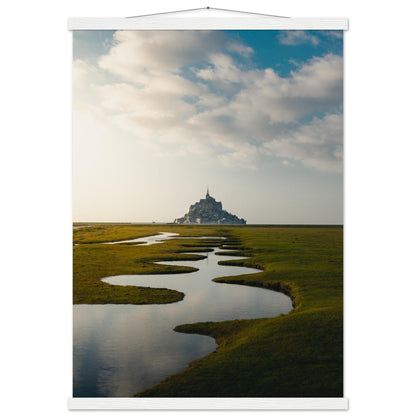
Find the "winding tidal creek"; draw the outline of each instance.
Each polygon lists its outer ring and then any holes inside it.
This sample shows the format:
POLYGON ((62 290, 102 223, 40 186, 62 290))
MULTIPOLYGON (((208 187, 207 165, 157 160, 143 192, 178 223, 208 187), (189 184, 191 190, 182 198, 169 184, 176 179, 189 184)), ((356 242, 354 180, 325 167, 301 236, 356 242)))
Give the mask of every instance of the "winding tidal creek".
MULTIPOLYGON (((206 259, 197 260, 158 262, 162 264, 196 267, 198 271, 190 273, 153 275, 124 275, 102 278, 104 282, 114 285, 124 285, 174 289, 186 294, 181 302, 159 305, 73 305, 73 360, 74 374, 73 397, 129 397, 158 383, 170 375, 177 373, 186 368, 191 361, 201 358, 216 349, 217 345, 213 338, 196 334, 185 334, 173 331, 177 325, 200 322, 243 319, 266 318, 288 313, 292 308, 291 299, 284 294, 270 290, 248 286, 212 282, 213 278, 259 273, 260 270, 244 267, 219 265, 218 261, 245 258, 215 254, 227 251, 216 247, 213 252, 209 252, 206 259)), ((139 244, 155 244, 177 236, 171 233, 161 233, 161 235, 137 239, 139 244)))

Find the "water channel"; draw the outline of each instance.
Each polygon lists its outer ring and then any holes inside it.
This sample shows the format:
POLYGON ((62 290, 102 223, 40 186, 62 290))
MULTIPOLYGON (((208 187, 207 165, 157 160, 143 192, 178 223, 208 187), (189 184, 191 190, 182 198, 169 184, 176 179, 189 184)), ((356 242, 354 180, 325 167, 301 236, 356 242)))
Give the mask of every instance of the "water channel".
MULTIPOLYGON (((158 383, 168 376, 183 370, 192 361, 202 357, 215 350, 217 346, 213 338, 196 334, 184 334, 173 331, 174 326, 188 323, 272 317, 289 312, 293 307, 289 297, 281 293, 265 289, 240 285, 217 283, 211 281, 217 277, 259 273, 259 270, 245 267, 219 265, 217 261, 243 258, 216 254, 227 250, 216 248, 213 252, 209 252, 206 259, 198 260, 160 262, 160 264, 197 267, 198 271, 190 273, 155 275, 128 275, 107 277, 101 280, 112 285, 126 285, 173 289, 184 293, 185 297, 181 302, 159 305, 74 305, 73 322, 74 331, 73 342, 74 377, 73 390, 73 397, 129 397, 158 383)), ((142 238, 137 244, 153 244, 178 237, 171 233, 161 233, 160 235, 142 238)))

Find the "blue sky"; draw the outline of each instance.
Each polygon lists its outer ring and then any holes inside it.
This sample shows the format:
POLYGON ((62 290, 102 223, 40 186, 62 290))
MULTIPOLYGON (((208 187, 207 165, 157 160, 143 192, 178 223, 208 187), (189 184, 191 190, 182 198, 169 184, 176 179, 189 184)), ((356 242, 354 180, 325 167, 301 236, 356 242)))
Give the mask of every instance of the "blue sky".
POLYGON ((342 223, 342 173, 343 159, 342 130, 343 40, 341 31, 77 31, 74 35, 74 221, 170 221, 183 215, 189 205, 204 195, 207 184, 213 196, 222 201, 225 208, 252 223, 342 223))
MULTIPOLYGON (((241 30, 237 31, 231 30, 226 32, 229 37, 252 48, 255 54, 252 64, 259 68, 273 68, 277 70, 281 76, 287 76, 291 70, 296 67, 294 62, 301 63, 315 56, 322 56, 330 52, 342 56, 343 52, 343 31, 309 31, 303 32, 318 39, 318 43, 316 44, 306 41, 288 45, 279 41, 279 37, 281 37, 283 32, 287 33, 289 31, 255 30, 241 30)), ((114 33, 114 31, 84 30, 84 31, 74 31, 74 47, 73 49, 74 59, 85 59, 92 62, 110 50, 114 33)), ((236 54, 232 55, 237 59, 241 58, 236 54)))
POLYGON ((230 31, 231 36, 254 49, 255 55, 255 60, 254 64, 259 68, 274 68, 282 76, 288 76, 291 70, 296 68, 295 62, 300 64, 315 56, 323 56, 329 52, 342 55, 343 51, 342 31, 331 31, 328 36, 328 31, 309 31, 305 32, 305 39, 294 40, 294 44, 287 44, 280 41, 282 37, 286 37, 287 31, 283 34, 278 31, 262 30, 264 31, 230 31), (306 40, 309 35, 312 39, 316 37, 318 44, 313 44, 310 40, 306 40))

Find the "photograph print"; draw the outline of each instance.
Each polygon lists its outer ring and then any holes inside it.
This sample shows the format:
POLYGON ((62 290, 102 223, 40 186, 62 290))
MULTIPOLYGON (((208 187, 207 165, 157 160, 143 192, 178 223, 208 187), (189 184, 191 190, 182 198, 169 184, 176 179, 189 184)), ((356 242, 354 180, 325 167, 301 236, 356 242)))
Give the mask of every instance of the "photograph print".
POLYGON ((343 397, 343 31, 325 30, 74 30, 73 35, 73 397, 343 397))

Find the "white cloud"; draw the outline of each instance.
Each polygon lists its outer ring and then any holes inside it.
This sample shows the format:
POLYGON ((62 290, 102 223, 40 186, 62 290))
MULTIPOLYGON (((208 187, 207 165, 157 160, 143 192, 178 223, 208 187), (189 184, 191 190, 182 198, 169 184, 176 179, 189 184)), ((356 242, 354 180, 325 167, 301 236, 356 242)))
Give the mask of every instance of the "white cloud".
POLYGON ((222 55, 211 56, 208 61, 213 65, 197 72, 198 77, 222 85, 228 83, 238 84, 238 92, 225 108, 231 108, 236 116, 242 113, 241 122, 253 118, 253 108, 255 114, 267 116, 270 123, 291 122, 312 111, 321 111, 340 103, 342 96, 342 57, 330 54, 323 57, 316 58, 292 71, 290 78, 282 78, 273 69, 243 71, 236 67, 231 58, 222 55))
POLYGON ((102 112, 94 97, 94 95, 91 90, 95 84, 101 80, 101 74, 95 66, 78 59, 73 62, 72 70, 73 86, 73 108, 76 110, 88 111, 93 113, 102 112))
POLYGON ((73 61, 73 86, 76 87, 86 84, 91 78, 92 74, 96 75, 98 71, 93 65, 89 64, 84 61, 78 59, 73 61))
POLYGON ((301 30, 287 30, 278 35, 277 37, 280 43, 286 45, 294 46, 302 44, 311 44, 316 47, 319 43, 319 38, 311 34, 301 30))
POLYGON ((333 37, 337 39, 342 39, 343 37, 343 31, 339 30, 340 31, 334 31, 326 30, 328 31, 323 31, 322 33, 329 37, 333 37))
POLYGON ((257 167, 260 157, 259 151, 256 146, 252 145, 248 143, 244 143, 239 146, 237 150, 230 152, 221 154, 218 159, 226 166, 237 166, 252 169, 254 170, 257 167))
POLYGON ((114 44, 107 55, 103 56, 98 63, 100 67, 131 82, 146 83, 149 77, 170 73, 176 73, 182 66, 201 61, 207 54, 218 53, 224 49, 223 45, 225 41, 223 32, 195 31, 119 31, 114 33, 114 44))
POLYGON ((225 84, 232 83, 239 83, 241 80, 241 76, 240 71, 234 63, 233 59, 229 55, 221 54, 212 54, 208 59, 209 65, 204 68, 195 70, 196 76, 203 80, 214 82, 218 85, 227 88, 225 84))
POLYGON ((147 128, 155 130, 172 127, 182 120, 192 115, 195 111, 193 106, 180 99, 176 93, 169 93, 162 90, 149 90, 149 88, 138 88, 132 85, 124 83, 94 87, 101 100, 101 106, 107 110, 110 116, 123 116, 118 118, 119 121, 127 122, 128 126, 120 126, 134 129, 147 128))
POLYGON ((283 159, 289 164, 297 160, 305 166, 324 171, 339 171, 338 165, 342 157, 342 127, 341 116, 333 113, 342 105, 342 57, 331 54, 314 59, 299 66, 285 78, 272 69, 246 69, 224 51, 229 50, 246 58, 253 53, 252 49, 236 42, 229 43, 222 32, 150 31, 137 32, 121 31, 114 34, 114 44, 107 55, 101 56, 96 67, 81 61, 74 61, 74 99, 84 102, 84 111, 93 111, 102 121, 119 127, 162 155, 190 155, 215 159, 226 166, 235 166, 253 169, 258 166, 265 152, 283 159), (306 125, 299 123, 301 119, 317 112, 333 114, 314 119, 306 125), (194 78, 186 78, 183 71, 184 67, 194 78))
POLYGON ((229 52, 233 52, 238 54, 244 57, 248 57, 254 53, 253 49, 240 43, 234 42, 231 42, 227 43, 226 47, 229 52))
POLYGON ((330 114, 320 118, 315 118, 308 124, 304 125, 297 130, 293 132, 291 136, 273 140, 263 145, 268 149, 277 157, 290 159, 300 161, 304 166, 315 168, 321 171, 325 171, 342 172, 342 141, 343 123, 341 114, 330 114))

